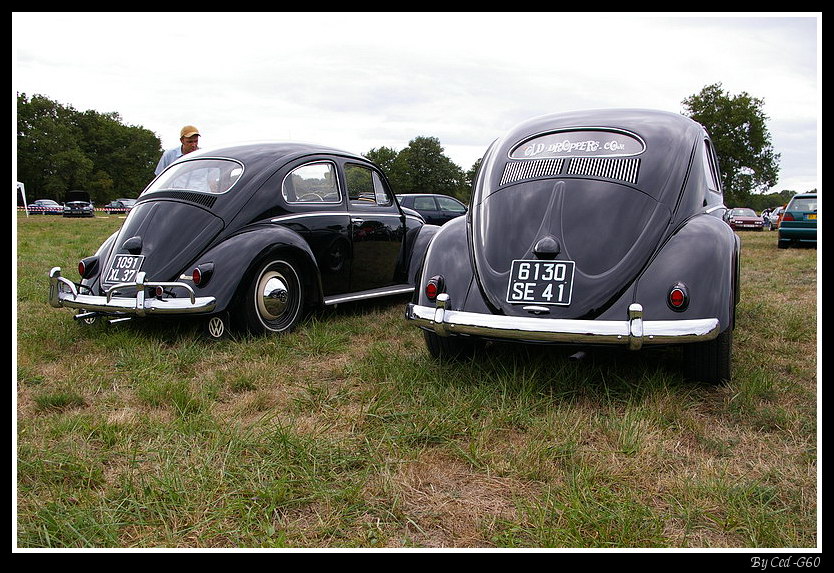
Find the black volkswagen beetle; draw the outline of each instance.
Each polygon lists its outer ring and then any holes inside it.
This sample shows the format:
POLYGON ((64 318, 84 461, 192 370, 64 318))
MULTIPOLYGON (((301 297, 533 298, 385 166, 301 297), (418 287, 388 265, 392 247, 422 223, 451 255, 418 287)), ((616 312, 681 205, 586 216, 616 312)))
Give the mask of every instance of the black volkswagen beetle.
POLYGON ((739 239, 722 219, 724 211, 718 164, 708 135, 701 125, 681 115, 647 110, 599 110, 548 115, 524 122, 491 145, 484 156, 473 190, 469 214, 445 224, 432 239, 414 298, 405 315, 423 330, 429 352, 437 357, 466 355, 485 340, 582 345, 613 345, 636 350, 649 345, 681 345, 687 376, 710 383, 729 379, 735 310, 739 295, 739 239))
POLYGON ((160 174, 139 197, 119 230, 105 241, 95 254, 79 262, 80 283, 65 278, 58 266, 50 271, 50 305, 81 310, 75 317, 89 322, 100 315, 121 318, 196 315, 204 319, 208 335, 219 338, 238 325, 257 333, 290 331, 307 308, 413 291, 416 273, 431 235, 438 227, 426 225, 419 215, 399 207, 382 171, 361 156, 321 146, 276 143, 251 145, 192 152, 160 174))

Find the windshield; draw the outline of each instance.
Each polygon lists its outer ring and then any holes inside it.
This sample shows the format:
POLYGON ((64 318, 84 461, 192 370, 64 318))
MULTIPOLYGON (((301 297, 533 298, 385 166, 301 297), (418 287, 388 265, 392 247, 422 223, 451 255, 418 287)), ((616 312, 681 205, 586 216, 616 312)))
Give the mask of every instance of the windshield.
POLYGON ((235 161, 223 159, 206 159, 198 159, 175 164, 161 174, 144 193, 145 194, 163 191, 192 191, 216 194, 226 193, 240 177, 243 172, 243 166, 235 161))
POLYGON ((733 209, 733 216, 752 217, 757 217, 756 213, 751 209, 741 208, 743 209, 733 209))

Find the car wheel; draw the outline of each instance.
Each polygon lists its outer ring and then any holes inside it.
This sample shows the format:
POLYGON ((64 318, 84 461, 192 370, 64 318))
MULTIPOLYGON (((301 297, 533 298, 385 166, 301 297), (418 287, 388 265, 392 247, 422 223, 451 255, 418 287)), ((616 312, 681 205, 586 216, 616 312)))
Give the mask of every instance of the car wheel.
POLYGON ((303 288, 298 272, 290 260, 272 260, 260 267, 246 293, 244 314, 247 326, 251 332, 258 334, 271 332, 280 333, 291 331, 297 323, 302 311, 303 301, 303 288))
POLYGON ((731 376, 732 328, 728 328, 714 339, 709 341, 683 345, 683 358, 685 375, 689 380, 710 384, 717 384, 728 382, 731 376))
MULTIPOLYGON (((79 320, 85 325, 90 326, 95 325, 98 321, 98 315, 93 315, 91 316, 87 316, 79 320)), ((87 312, 85 309, 81 309, 79 314, 83 314, 87 312)))
POLYGON ((479 344, 471 339, 453 336, 449 337, 442 337, 433 332, 427 331, 423 331, 424 338, 428 351, 433 358, 443 360, 443 359, 460 360, 469 358, 473 356, 479 344))

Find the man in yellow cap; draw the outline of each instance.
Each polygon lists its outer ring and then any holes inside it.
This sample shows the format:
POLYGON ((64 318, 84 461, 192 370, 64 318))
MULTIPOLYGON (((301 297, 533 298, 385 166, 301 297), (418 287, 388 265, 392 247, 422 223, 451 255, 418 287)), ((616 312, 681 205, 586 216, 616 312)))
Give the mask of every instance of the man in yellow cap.
POLYGON ((172 149, 165 151, 159 161, 154 173, 158 175, 169 165, 182 156, 198 149, 198 142, 200 135, 199 131, 194 125, 188 125, 182 128, 180 136, 181 145, 172 149))

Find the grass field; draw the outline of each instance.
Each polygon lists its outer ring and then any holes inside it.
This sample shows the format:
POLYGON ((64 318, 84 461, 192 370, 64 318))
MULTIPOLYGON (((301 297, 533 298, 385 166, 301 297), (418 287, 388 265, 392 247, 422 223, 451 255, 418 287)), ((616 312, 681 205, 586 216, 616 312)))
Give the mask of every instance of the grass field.
POLYGON ((722 386, 693 385, 681 379, 675 350, 591 351, 584 361, 569 361, 570 349, 498 345, 464 364, 439 364, 428 358, 420 332, 402 318, 407 299, 341 306, 310 317, 293 334, 276 338, 243 337, 213 344, 201 338, 196 323, 138 322, 85 326, 75 322, 69 309, 53 309, 47 302, 49 268, 60 265, 68 276, 123 220, 114 216, 85 220, 17 216, 16 371, 16 548, 821 548, 818 514, 817 249, 776 249, 776 232, 742 233, 742 290, 735 333, 733 380, 722 386))

